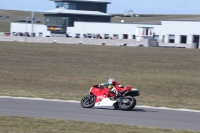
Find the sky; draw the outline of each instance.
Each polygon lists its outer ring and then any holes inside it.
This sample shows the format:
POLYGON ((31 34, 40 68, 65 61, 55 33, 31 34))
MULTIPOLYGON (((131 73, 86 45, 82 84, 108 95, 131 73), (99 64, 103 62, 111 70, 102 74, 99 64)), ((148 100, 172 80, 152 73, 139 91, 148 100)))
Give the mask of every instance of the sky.
MULTIPOLYGON (((200 14, 200 0, 107 0, 113 3, 108 5, 108 13, 118 13, 122 14, 126 10, 132 10, 137 14, 200 14)), ((55 8, 54 3, 53 1, 45 0, 0 0, 0 9, 22 10, 31 11, 41 11, 51 10, 55 8)))

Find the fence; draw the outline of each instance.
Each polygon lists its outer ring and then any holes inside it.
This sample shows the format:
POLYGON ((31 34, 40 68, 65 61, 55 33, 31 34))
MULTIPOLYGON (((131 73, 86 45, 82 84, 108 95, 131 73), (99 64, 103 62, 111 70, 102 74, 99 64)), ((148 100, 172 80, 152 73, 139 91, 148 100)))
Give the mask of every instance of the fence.
MULTIPOLYGON (((120 39, 114 40, 106 39, 102 39, 84 38, 74 38, 56 37, 27 37, 11 36, 5 37, 7 36, 0 36, 0 41, 6 41, 15 42, 13 41, 22 42, 29 42, 46 43, 54 43, 71 44, 82 44, 99 45, 104 45, 121 46, 137 46, 141 45, 145 47, 147 47, 151 46, 149 43, 149 39, 142 39, 139 41, 138 41, 131 39, 120 39)), ((189 48, 193 48, 195 47, 191 44, 184 44, 166 43, 160 43, 159 41, 158 46, 165 47, 176 47, 189 48)))

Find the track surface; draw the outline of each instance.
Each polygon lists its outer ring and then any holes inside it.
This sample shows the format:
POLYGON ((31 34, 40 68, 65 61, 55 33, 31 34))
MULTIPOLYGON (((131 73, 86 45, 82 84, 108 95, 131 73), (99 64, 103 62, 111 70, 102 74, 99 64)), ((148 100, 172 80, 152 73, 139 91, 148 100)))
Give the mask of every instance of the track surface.
POLYGON ((169 110, 158 109, 140 108, 136 107, 134 110, 130 111, 111 110, 101 109, 85 109, 80 106, 80 103, 60 102, 53 101, 31 100, 16 99, 6 98, 0 98, 0 115, 19 116, 37 117, 44 118, 50 118, 64 120, 72 120, 81 121, 98 122, 128 125, 146 126, 148 127, 165 128, 185 130, 191 130, 200 131, 200 113, 196 112, 175 111, 169 110))

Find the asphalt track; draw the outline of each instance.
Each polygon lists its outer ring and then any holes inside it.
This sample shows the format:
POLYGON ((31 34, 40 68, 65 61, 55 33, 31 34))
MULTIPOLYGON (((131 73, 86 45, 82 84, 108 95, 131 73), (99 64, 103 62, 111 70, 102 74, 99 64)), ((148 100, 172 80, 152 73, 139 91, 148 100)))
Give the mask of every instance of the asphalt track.
POLYGON ((85 109, 80 106, 80 103, 76 103, 60 101, 51 101, 23 99, 4 98, 0 97, 0 115, 17 116, 37 117, 44 118, 50 118, 64 120, 86 121, 91 122, 109 123, 127 125, 145 126, 148 127, 165 128, 174 129, 187 130, 200 131, 200 112, 179 111, 162 109, 156 109, 137 107, 131 111, 110 110, 106 109, 85 109))

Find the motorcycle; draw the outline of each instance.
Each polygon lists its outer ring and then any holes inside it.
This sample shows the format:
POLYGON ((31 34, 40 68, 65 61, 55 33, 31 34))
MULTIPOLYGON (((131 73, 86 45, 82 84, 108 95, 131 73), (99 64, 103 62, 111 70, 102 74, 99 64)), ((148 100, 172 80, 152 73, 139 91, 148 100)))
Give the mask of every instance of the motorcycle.
POLYGON ((134 88, 130 86, 124 87, 112 86, 116 88, 121 95, 116 98, 113 99, 113 96, 116 94, 112 94, 108 88, 104 87, 99 87, 98 85, 94 85, 93 88, 92 86, 89 92, 89 95, 85 96, 81 101, 81 106, 84 108, 104 108, 115 109, 119 109, 125 111, 132 110, 136 105, 136 99, 133 97, 137 96, 141 95, 140 94, 139 90, 134 88))

